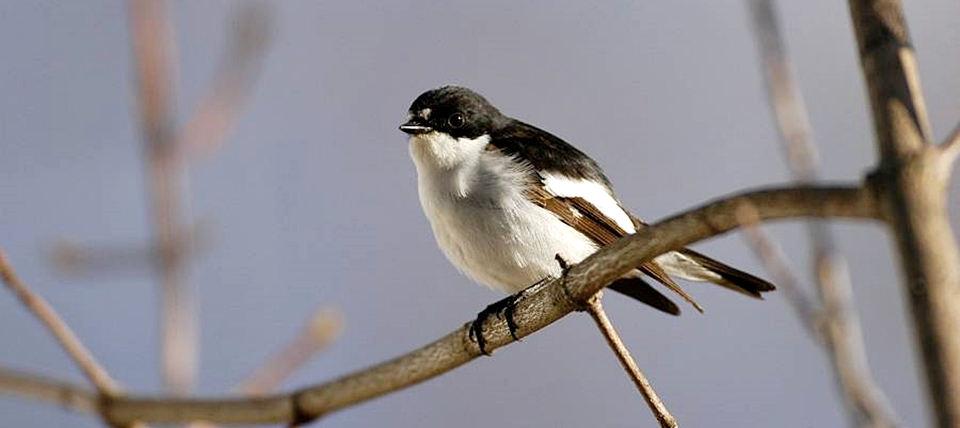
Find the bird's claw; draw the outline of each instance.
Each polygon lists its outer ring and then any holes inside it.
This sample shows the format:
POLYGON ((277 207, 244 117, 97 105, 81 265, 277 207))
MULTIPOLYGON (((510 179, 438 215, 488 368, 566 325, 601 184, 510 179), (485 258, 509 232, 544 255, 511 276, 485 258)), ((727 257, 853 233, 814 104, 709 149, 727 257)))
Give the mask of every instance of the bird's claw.
POLYGON ((517 303, 523 298, 524 290, 489 305, 477 315, 476 319, 472 322, 469 333, 471 339, 476 341, 481 353, 488 356, 491 355, 486 349, 486 341, 483 336, 482 325, 486 318, 492 315, 496 315, 498 319, 505 319, 511 336, 515 340, 520 340, 516 334, 518 327, 513 317, 517 303))

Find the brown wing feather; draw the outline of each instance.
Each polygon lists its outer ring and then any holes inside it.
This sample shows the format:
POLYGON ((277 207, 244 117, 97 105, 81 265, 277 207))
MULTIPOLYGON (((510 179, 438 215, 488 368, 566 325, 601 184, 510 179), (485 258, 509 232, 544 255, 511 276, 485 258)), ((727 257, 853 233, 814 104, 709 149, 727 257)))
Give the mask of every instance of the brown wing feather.
MULTIPOLYGON (((722 279, 713 281, 714 283, 755 298, 762 299, 761 293, 775 290, 776 288, 772 283, 735 268, 688 248, 685 248, 677 251, 698 263, 700 265, 719 275, 722 279)), ((630 217, 636 229, 647 227, 646 223, 631 214, 630 217)))
MULTIPOLYGON (((585 235, 600 246, 605 246, 628 234, 610 219, 599 211, 591 202, 579 197, 556 197, 537 183, 529 187, 527 193, 528 198, 538 205, 554 213, 562 221, 585 235)), ((642 272, 657 280, 682 297, 702 313, 703 308, 675 282, 666 273, 655 261, 648 261, 638 267, 642 272)), ((627 294, 664 311, 650 300, 643 300, 636 296, 627 294)))

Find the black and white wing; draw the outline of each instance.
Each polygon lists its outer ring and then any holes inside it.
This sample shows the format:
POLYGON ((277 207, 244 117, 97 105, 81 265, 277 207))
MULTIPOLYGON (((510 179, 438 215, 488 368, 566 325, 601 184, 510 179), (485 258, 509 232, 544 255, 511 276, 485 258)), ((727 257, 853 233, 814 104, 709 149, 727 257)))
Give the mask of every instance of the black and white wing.
MULTIPOLYGON (((529 162, 532 172, 531 183, 527 190, 527 198, 557 216, 563 222, 589 238, 600 247, 606 246, 645 225, 624 209, 614 195, 609 182, 599 166, 585 154, 556 136, 527 124, 517 121, 503 131, 492 136, 490 143, 491 147, 505 154, 529 162)), ((671 256, 709 274, 702 278, 755 297, 760 297, 760 292, 773 290, 775 286, 763 280, 687 249, 682 249, 671 256)), ((610 288, 670 314, 679 314, 679 309, 672 301, 645 282, 637 273, 613 282, 610 288)), ((668 274, 664 267, 654 259, 636 267, 639 271, 655 279, 682 297, 702 313, 702 309, 668 274)))

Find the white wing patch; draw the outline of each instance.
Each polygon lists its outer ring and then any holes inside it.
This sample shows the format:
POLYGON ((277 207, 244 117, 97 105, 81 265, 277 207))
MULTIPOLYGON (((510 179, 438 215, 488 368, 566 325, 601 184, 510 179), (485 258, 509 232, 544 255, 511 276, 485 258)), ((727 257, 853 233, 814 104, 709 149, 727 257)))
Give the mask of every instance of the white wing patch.
POLYGON ((542 171, 539 174, 543 177, 544 188, 553 195, 559 197, 580 197, 595 206, 601 213, 611 219, 623 230, 631 234, 636 231, 629 216, 602 183, 581 179, 574 179, 564 176, 542 171))
MULTIPOLYGON (((593 205, 604 215, 611 219, 627 233, 635 233, 635 229, 629 216, 603 184, 592 181, 580 179, 573 179, 555 174, 540 172, 544 180, 544 187, 552 194, 559 197, 581 197, 593 205)), ((708 281, 720 279, 719 275, 701 266, 688 257, 677 252, 670 252, 654 258, 668 274, 692 281, 708 281)))
POLYGON ((655 260, 668 274, 692 281, 713 281, 723 279, 720 275, 702 266, 692 259, 678 252, 671 252, 655 257, 655 260))

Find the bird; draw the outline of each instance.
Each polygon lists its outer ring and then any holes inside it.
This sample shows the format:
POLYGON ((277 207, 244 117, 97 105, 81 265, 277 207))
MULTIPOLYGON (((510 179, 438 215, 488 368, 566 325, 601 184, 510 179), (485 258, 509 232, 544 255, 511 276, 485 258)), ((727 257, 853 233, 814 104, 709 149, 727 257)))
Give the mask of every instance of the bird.
MULTIPOLYGON (((578 263, 597 250, 648 225, 622 206, 602 168, 589 156, 554 134, 504 114, 480 94, 461 86, 444 86, 421 93, 411 104, 406 121, 398 128, 408 135, 409 153, 416 168, 419 199, 440 250, 458 270, 474 281, 511 295, 480 312, 469 330, 483 354, 487 354, 481 328, 485 317, 505 311, 511 335, 516 338, 512 310, 527 288, 564 275, 567 265, 578 263)), ((666 253, 640 265, 607 287, 666 313, 679 316, 681 308, 643 278, 652 278, 702 312, 703 308, 672 279, 709 282, 755 298, 776 288, 772 283, 686 248, 666 253)))

